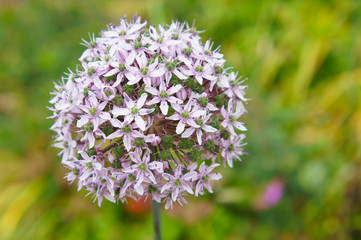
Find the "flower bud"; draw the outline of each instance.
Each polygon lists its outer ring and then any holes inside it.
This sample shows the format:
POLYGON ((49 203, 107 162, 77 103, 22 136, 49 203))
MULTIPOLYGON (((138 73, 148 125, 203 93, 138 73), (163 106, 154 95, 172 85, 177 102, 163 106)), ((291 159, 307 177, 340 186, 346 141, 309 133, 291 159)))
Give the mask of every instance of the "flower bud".
POLYGON ((151 143, 152 146, 156 146, 160 144, 161 140, 161 138, 159 136, 155 136, 151 142, 151 143))
POLYGON ((188 94, 186 89, 183 88, 179 90, 176 94, 177 98, 178 98, 184 101, 185 100, 188 98, 188 94))
POLYGON ((182 138, 179 144, 179 147, 182 149, 190 149, 193 145, 193 144, 192 140, 191 140, 187 138, 182 138))
POLYGON ((123 104, 123 97, 121 95, 117 95, 113 101, 115 105, 122 106, 123 104))
POLYGON ((91 149, 88 149, 87 154, 90 156, 92 156, 96 155, 96 150, 93 148, 89 148, 91 149))
POLYGON ((160 159, 163 160, 170 160, 171 158, 171 154, 169 150, 170 149, 166 149, 162 151, 160 155, 160 159))
POLYGON ((142 45, 139 41, 138 41, 134 43, 134 49, 136 49, 136 50, 140 48, 142 45))
POLYGON ((164 148, 168 148, 172 147, 172 142, 174 141, 174 137, 170 135, 163 135, 162 138, 162 144, 164 148))
POLYGON ((89 76, 93 75, 96 71, 94 68, 89 68, 87 71, 88 76, 89 76))
POLYGON ((223 72, 223 68, 220 66, 215 66, 215 73, 217 74, 221 74, 223 72))
POLYGON ((124 156, 125 150, 125 148, 121 146, 116 146, 118 147, 113 147, 112 150, 114 153, 116 158, 120 158, 124 156))
POLYGON ((132 85, 124 85, 122 88, 123 91, 128 95, 132 95, 134 92, 134 86, 132 85))

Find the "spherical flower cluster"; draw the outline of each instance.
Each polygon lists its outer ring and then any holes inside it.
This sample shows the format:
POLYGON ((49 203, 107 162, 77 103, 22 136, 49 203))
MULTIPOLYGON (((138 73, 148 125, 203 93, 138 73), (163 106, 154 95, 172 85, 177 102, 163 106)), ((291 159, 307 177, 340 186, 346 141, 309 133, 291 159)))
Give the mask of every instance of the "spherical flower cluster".
POLYGON ((87 48, 80 58, 81 67, 74 72, 70 71, 60 82, 55 84, 54 97, 50 100, 52 117, 55 121, 51 129, 56 132, 54 146, 61 149, 62 164, 71 171, 65 177, 70 182, 77 181, 78 190, 84 188, 92 194, 101 206, 104 197, 112 202, 125 201, 128 197, 136 199, 147 197, 158 202, 163 202, 166 208, 172 207, 174 202, 183 203, 185 194, 202 195, 207 190, 212 193, 212 182, 221 179, 221 174, 213 171, 222 161, 232 167, 234 160, 240 160, 240 156, 244 154, 243 148, 245 135, 240 133, 247 130, 240 119, 246 112, 244 104, 247 100, 244 96, 247 87, 241 84, 245 81, 238 77, 236 73, 224 67, 225 61, 217 48, 213 50, 210 39, 203 44, 197 30, 186 23, 173 22, 166 26, 149 27, 138 16, 128 21, 124 17, 118 26, 112 24, 97 37, 91 36, 89 41, 83 41, 87 48))

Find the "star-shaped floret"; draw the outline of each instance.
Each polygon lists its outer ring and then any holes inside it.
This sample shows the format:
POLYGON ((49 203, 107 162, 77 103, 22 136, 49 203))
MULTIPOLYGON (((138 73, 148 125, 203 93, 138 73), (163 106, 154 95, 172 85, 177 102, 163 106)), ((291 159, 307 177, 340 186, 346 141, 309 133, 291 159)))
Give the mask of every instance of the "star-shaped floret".
POLYGON ((160 102, 160 109, 163 115, 167 115, 169 107, 167 102, 176 104, 180 104, 184 102, 183 101, 171 95, 179 91, 182 87, 180 84, 173 86, 168 89, 166 87, 163 81, 159 84, 159 89, 158 89, 148 86, 145 87, 145 90, 153 95, 153 99, 148 102, 147 101, 147 105, 152 105, 156 104, 160 102))
POLYGON ((142 131, 146 131, 146 124, 143 118, 141 117, 147 115, 154 111, 154 109, 149 109, 143 108, 145 102, 147 97, 147 93, 143 93, 140 98, 136 101, 130 99, 128 95, 124 93, 124 100, 126 107, 127 108, 124 108, 114 107, 112 114, 116 117, 121 116, 125 116, 124 119, 125 122, 130 123, 134 120, 137 125, 142 131))

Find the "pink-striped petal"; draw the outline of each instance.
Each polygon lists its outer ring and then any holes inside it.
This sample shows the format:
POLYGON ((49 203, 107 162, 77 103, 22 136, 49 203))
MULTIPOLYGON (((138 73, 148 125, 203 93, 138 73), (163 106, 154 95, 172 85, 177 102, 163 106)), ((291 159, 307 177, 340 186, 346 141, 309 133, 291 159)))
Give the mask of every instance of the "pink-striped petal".
POLYGON ((143 117, 137 116, 135 117, 135 121, 138 127, 143 131, 145 131, 145 129, 146 129, 144 120, 141 118, 143 117))
POLYGON ((120 69, 115 68, 111 70, 105 74, 103 75, 106 77, 112 76, 120 71, 118 70, 120 69))
POLYGON ((182 87, 183 86, 179 84, 175 86, 173 86, 167 90, 168 95, 171 95, 179 91, 182 87))
POLYGON ((129 115, 130 114, 130 110, 126 108, 114 108, 112 112, 112 114, 116 117, 120 115, 123 116, 129 115))
POLYGON ((209 125, 203 125, 202 129, 206 131, 207 132, 216 132, 217 130, 217 129, 209 125))
POLYGON ((155 95, 159 95, 159 90, 156 89, 152 87, 148 86, 146 86, 145 89, 145 91, 151 93, 151 94, 157 96, 155 95))
POLYGON ((160 102, 161 98, 160 100, 160 97, 155 96, 154 98, 146 103, 146 105, 153 105, 160 102))
POLYGON ((247 131, 247 129, 243 124, 243 123, 236 121, 232 124, 236 127, 236 128, 242 131, 247 131))
POLYGON ((188 138, 189 137, 194 133, 195 129, 196 128, 191 127, 189 128, 187 128, 183 133, 181 137, 184 138, 188 138))
POLYGON ((168 105, 166 101, 164 99, 162 102, 161 100, 160 108, 163 115, 167 115, 169 106, 168 105))
POLYGON ((179 121, 179 122, 176 128, 176 133, 179 134, 180 134, 184 131, 185 125, 182 121, 179 121))
POLYGON ((145 93, 143 93, 139 99, 138 99, 136 107, 139 109, 142 107, 143 107, 144 104, 147 98, 147 94, 145 93))

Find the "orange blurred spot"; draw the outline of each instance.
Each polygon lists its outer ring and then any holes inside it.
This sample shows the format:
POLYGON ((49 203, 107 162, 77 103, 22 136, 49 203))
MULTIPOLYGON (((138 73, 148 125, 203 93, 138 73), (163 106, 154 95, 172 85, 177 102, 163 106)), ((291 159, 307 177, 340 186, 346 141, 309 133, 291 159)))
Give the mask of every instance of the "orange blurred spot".
POLYGON ((125 205, 125 210, 130 213, 135 214, 140 214, 147 213, 151 211, 151 202, 149 199, 149 198, 145 200, 144 196, 143 198, 141 198, 137 201, 133 199, 129 199, 128 204, 125 205))

